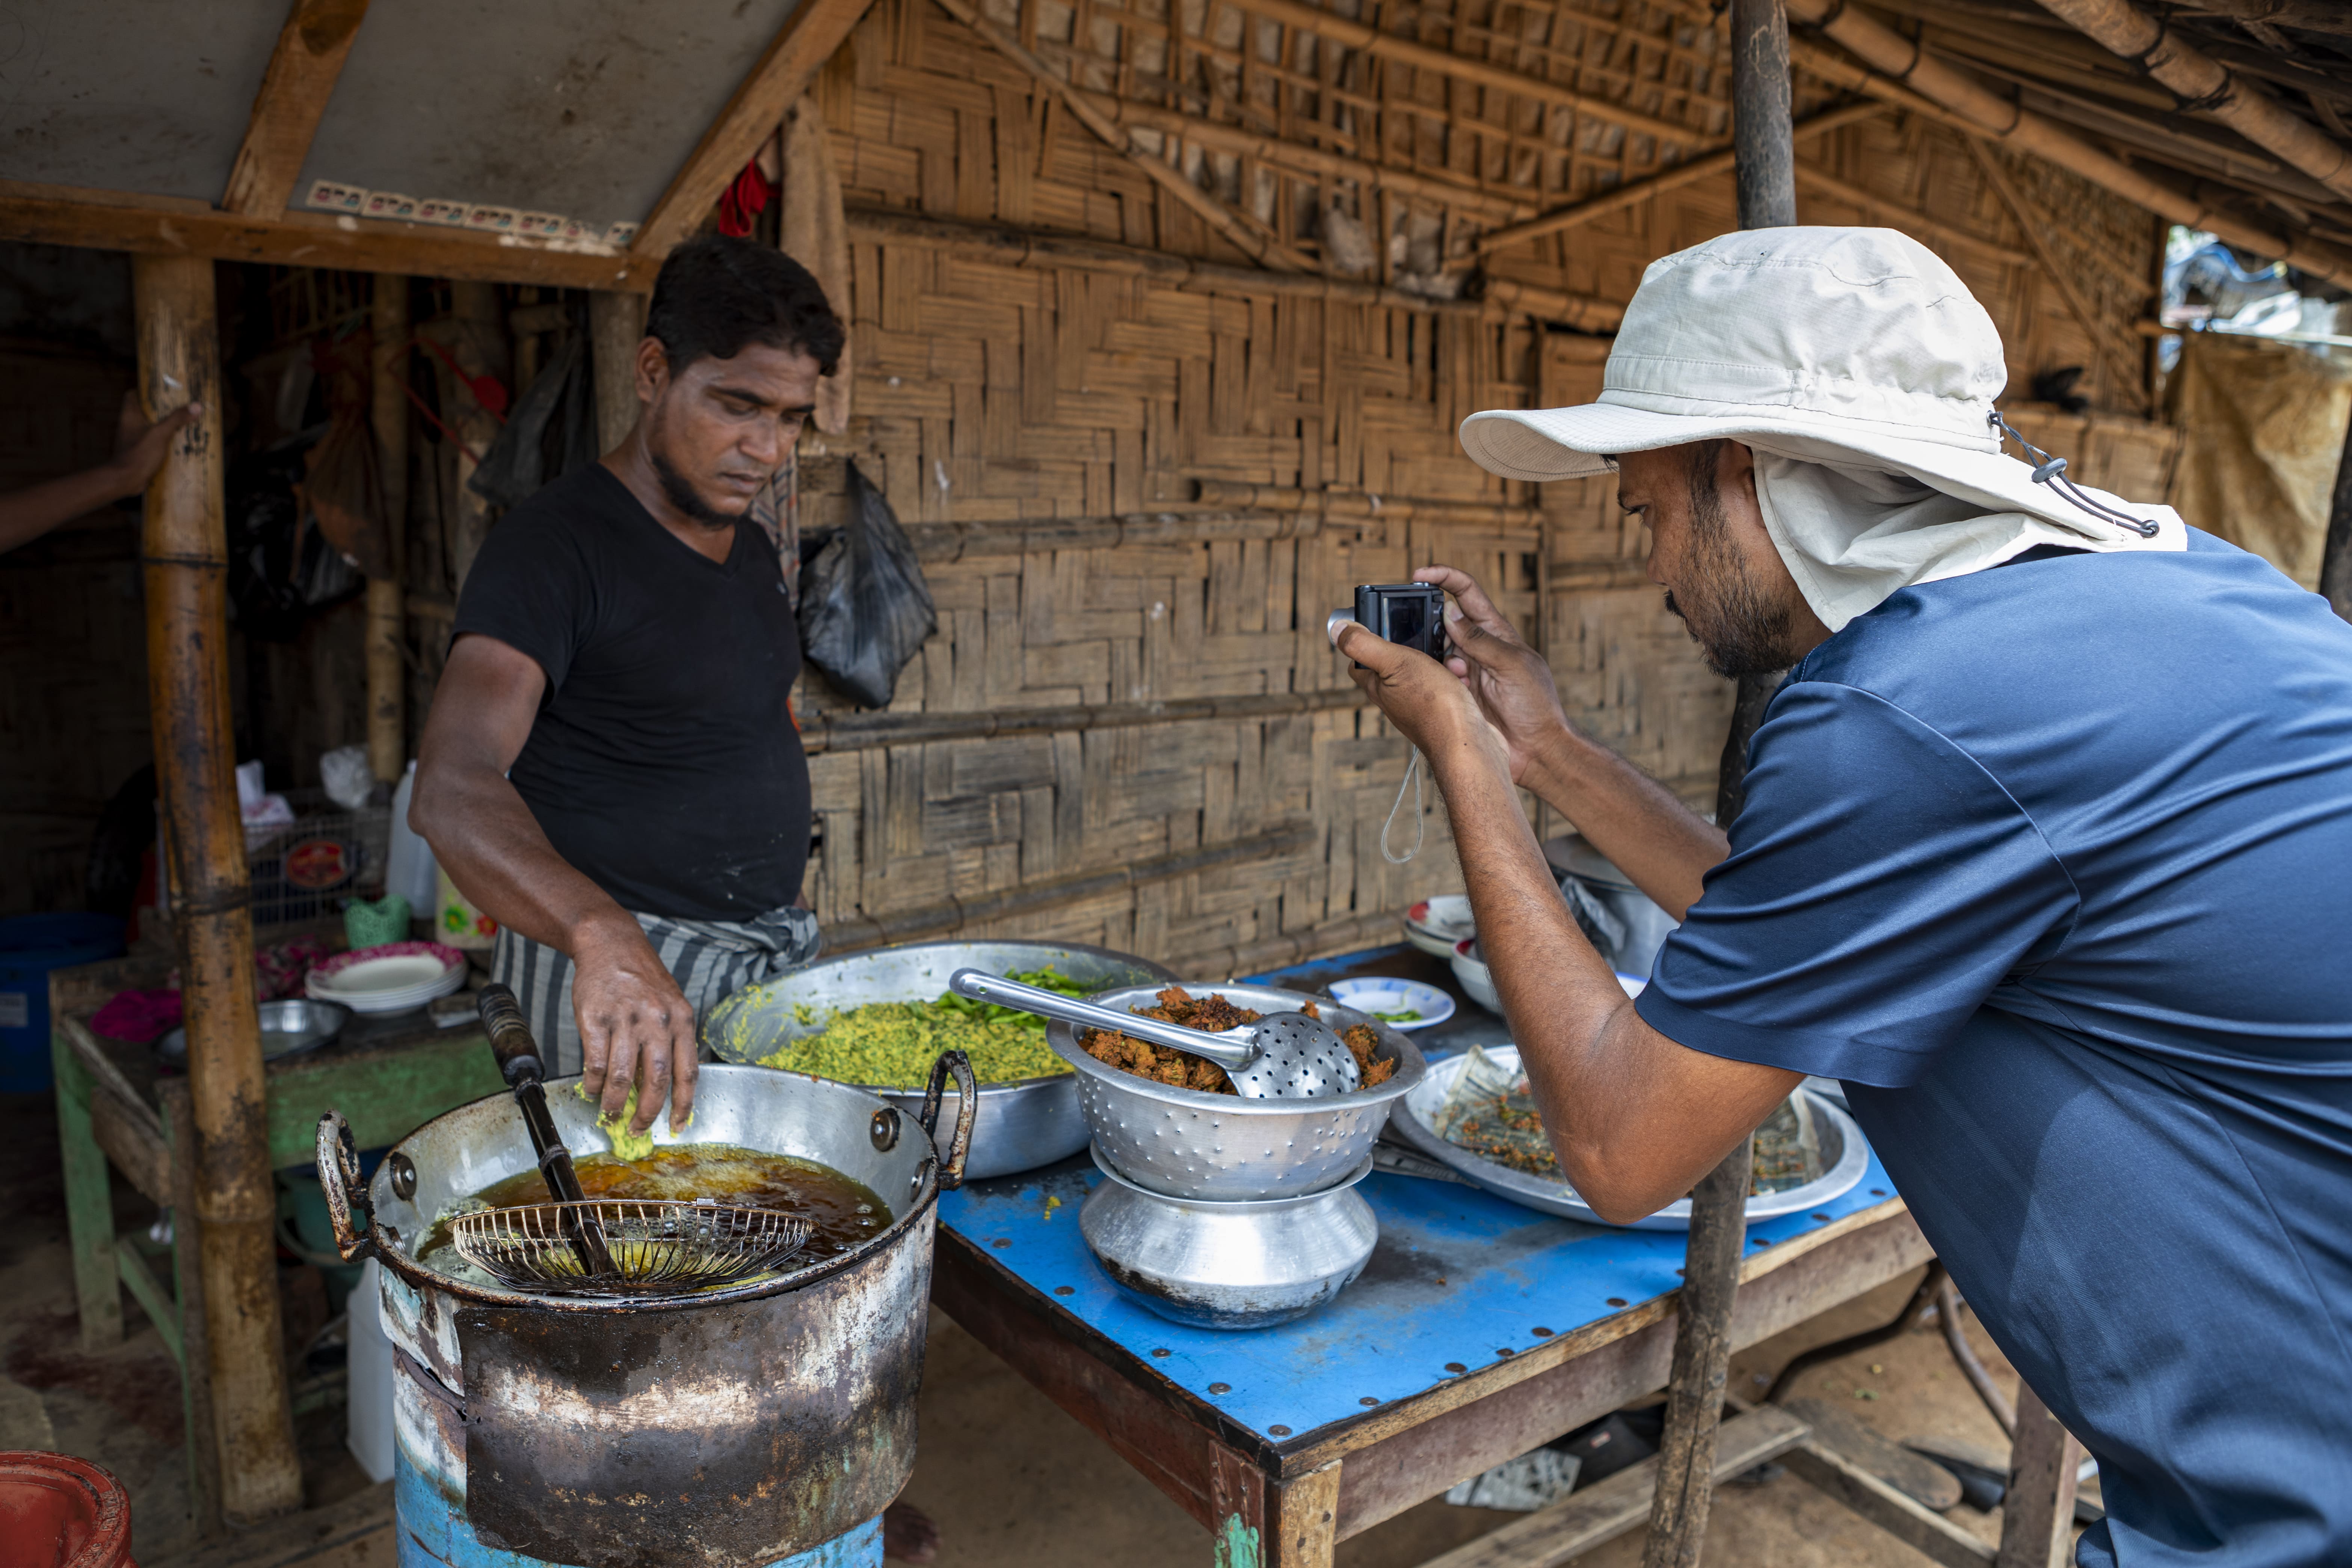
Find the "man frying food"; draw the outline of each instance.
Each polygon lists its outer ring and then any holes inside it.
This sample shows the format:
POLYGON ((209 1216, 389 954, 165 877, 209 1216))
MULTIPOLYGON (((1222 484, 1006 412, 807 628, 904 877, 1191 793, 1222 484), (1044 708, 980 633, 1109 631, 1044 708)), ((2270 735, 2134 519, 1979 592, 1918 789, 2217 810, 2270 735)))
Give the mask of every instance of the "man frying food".
POLYGON ((1621 505, 1649 528, 1648 572, 1719 674, 1787 671, 1751 743, 1745 807, 1727 834, 1569 724, 1545 667, 1467 574, 1439 565, 1415 574, 1456 599, 1446 665, 1349 625, 1335 638, 1388 717, 1426 756, 1445 795, 1479 934, 1564 1173, 1601 1215, 1628 1222, 1684 1194, 1810 1073, 1834 1077, 1939 1256, 2005 1354, 2099 1462, 2108 1517, 2080 1540, 2082 1564, 2279 1566, 2352 1558, 2352 629, 2263 562, 2147 508, 2005 456, 1992 405, 2007 375, 1998 331, 1954 273, 1918 244, 1887 229, 1780 228, 1729 235, 1654 263, 1629 308, 1592 405, 1472 415, 1460 434, 1482 467, 1522 481, 1617 472, 1621 505), (1680 921, 1640 999, 1629 1002, 1559 897, 1514 788, 1540 795, 1680 921))
MULTIPOLYGON (((811 843, 810 774, 788 705, 802 659, 786 559, 756 515, 844 345, 844 330, 814 278, 786 256, 751 241, 710 236, 680 246, 660 269, 633 367, 640 416, 626 439, 600 461, 549 485, 499 521, 464 582, 451 649, 423 736, 411 820, 460 889, 500 926, 492 974, 512 989, 557 1074, 577 1073, 605 1112, 644 1134, 667 1102, 672 1130, 684 1129, 694 1103, 698 1015, 737 989, 814 957, 820 933, 801 886, 811 843)), ((929 1562, 939 1532, 917 1510, 894 1503, 884 1518, 888 1555, 929 1562)))

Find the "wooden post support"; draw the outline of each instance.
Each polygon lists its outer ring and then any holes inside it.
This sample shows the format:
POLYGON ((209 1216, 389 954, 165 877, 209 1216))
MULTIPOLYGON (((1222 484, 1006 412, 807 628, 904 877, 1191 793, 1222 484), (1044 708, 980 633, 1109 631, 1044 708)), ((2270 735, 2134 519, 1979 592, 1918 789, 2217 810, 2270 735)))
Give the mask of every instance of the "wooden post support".
POLYGON ((2352 622, 2352 424, 2347 424, 2344 447, 2333 484, 2330 519, 2326 531, 2318 588, 2339 616, 2352 622))
POLYGON ((299 1509, 302 1497, 283 1356, 275 1261, 275 1198, 267 1158, 263 1064, 257 1024, 249 884, 235 781, 228 674, 222 394, 212 260, 139 255, 132 270, 142 396, 151 418, 198 399, 205 414, 184 432, 146 494, 142 547, 155 760, 169 844, 173 920, 178 935, 198 1169, 194 1207, 202 1224, 201 1274, 212 1311, 207 1338, 225 1516, 240 1521, 299 1509))
POLYGON ((598 290, 589 295, 590 348, 599 451, 612 452, 626 438, 640 411, 635 383, 635 353, 644 337, 647 298, 635 293, 598 290))
POLYGON ((392 784, 403 776, 407 752, 404 719, 405 667, 403 652, 407 504, 409 409, 405 391, 410 354, 407 278, 394 274, 374 278, 372 304, 373 366, 372 420, 378 453, 391 569, 388 578, 370 580, 366 592, 366 665, 369 758, 376 779, 392 784))
MULTIPOLYGON (((1667 1411, 1643 1568, 1695 1568, 1700 1558, 1712 1495, 1717 1435, 1726 1394, 1731 1320, 1745 1240, 1745 1213, 1752 1161, 1752 1142, 1748 1138, 1694 1189, 1683 1286, 1677 1295, 1677 1329, 1667 1394, 1667 1411)), ((1797 221, 1787 20, 1783 0, 1732 0, 1733 117, 1738 214, 1742 228, 1790 226, 1797 221)), ((1727 830, 1743 804, 1747 751, 1777 679, 1760 675, 1741 677, 1720 768, 1717 821, 1727 830)))
MULTIPOLYGON (((499 431, 499 419, 480 405, 469 388, 458 383, 452 401, 444 401, 460 439, 448 518, 447 553, 454 586, 460 590, 491 524, 490 503, 472 490, 467 482, 499 431)), ((460 280, 451 283, 454 330, 447 338, 452 358, 467 378, 492 375, 503 379, 508 370, 507 331, 495 284, 460 280)), ((456 377, 445 377, 445 385, 457 382, 456 377)))
POLYGON ((2046 1408, 2030 1387, 2021 1383, 2008 1487, 2003 1499, 2001 1540, 1996 1568, 2061 1568, 2068 1561, 2077 1483, 2076 1476, 2084 1453, 2080 1444, 2046 1408))

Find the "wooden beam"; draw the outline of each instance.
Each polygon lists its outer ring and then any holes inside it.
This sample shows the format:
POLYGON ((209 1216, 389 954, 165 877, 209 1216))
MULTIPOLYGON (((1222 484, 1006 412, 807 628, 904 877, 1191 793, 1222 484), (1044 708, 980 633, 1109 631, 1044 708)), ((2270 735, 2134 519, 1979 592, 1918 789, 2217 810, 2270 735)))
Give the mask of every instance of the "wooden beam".
POLYGON ((2039 260, 2042 269, 2094 345, 2095 352, 2107 360, 2123 385, 2132 390, 2144 409, 2150 405, 2140 380, 2136 344, 2130 352, 2118 348, 2114 337, 2084 299, 2071 274, 2056 256, 2036 214, 2003 171, 1995 153, 1979 138, 1963 139, 1986 180, 2008 209, 2039 260))
POLYGON ((650 290, 656 268, 602 243, 539 242, 442 226, 303 213, 262 218, 226 213, 194 201, 0 180, 0 239, 188 258, 636 292, 650 290))
POLYGON ((1234 212, 1206 193, 1164 158, 1135 148, 1127 132, 1088 100, 1088 96, 1053 72, 1045 62, 990 22, 964 0, 937 0, 944 10, 1029 74, 1103 142, 1119 153, 1175 200, 1195 213, 1216 232, 1261 266, 1274 271, 1308 273, 1318 270, 1307 258, 1244 223, 1234 212))
POLYGON ((634 257, 656 268, 672 248, 695 232, 738 174, 862 17, 872 0, 800 0, 748 77, 744 79, 645 220, 631 251, 634 257))
POLYGON ((1997 1552, 1871 1473, 1866 1468, 1825 1445, 1810 1441, 1782 1456, 1782 1462, 1795 1474, 1943 1568, 1993 1568, 1997 1552))
POLYGON ((212 264, 198 258, 142 256, 131 268, 142 403, 151 419, 198 400, 204 414, 181 434, 146 493, 142 540, 151 697, 159 812, 168 825, 172 918, 179 938, 190 1084, 194 1102, 205 1295, 214 1312, 208 1341, 225 1516, 238 1523, 299 1509, 303 1481, 294 1443, 277 1284, 274 1189, 266 1149, 264 1074, 254 985, 251 894, 235 782, 229 679, 223 389, 212 264))
POLYGON ((2002 1525, 1997 1568, 2058 1568, 2072 1560, 2071 1545, 2079 1464, 2084 1454, 2079 1442, 2042 1403, 2031 1387, 2021 1383, 2008 1484, 2002 1502, 2002 1525))
POLYGON ((368 0, 295 0, 268 66, 221 204, 226 211, 247 216, 277 217, 285 212, 325 109, 367 9, 368 0))
POLYGON ((1719 138, 1707 131, 1641 112, 1544 78, 1430 45, 1295 0, 1230 0, 1235 8, 1289 27, 1308 31, 1331 44, 1422 71, 1433 72, 1476 86, 1569 108, 1676 146, 1712 146, 1719 138))
MULTIPOLYGON (((1627 182, 1601 194, 1546 212, 1527 221, 1478 237, 1475 247, 1482 254, 1580 226, 1645 201, 1672 189, 1733 170, 1737 153, 1725 148, 1635 181, 1627 182)), ((1823 111, 1793 127, 1792 139, 1822 134, 1889 111, 1890 104, 1874 100, 1823 111)))
POLYGON ((372 293, 371 419, 376 442, 387 535, 389 575, 367 583, 365 650, 370 763, 377 780, 396 784, 404 772, 406 759, 404 624, 403 606, 408 528, 408 479, 410 410, 406 396, 411 354, 408 278, 382 274, 374 279, 372 293))

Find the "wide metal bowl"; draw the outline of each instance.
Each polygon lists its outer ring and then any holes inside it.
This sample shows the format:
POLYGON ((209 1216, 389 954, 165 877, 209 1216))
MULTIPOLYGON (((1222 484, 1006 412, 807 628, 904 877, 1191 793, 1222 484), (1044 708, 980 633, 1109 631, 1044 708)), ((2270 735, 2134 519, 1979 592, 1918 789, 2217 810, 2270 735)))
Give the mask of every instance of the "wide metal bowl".
MULTIPOLYGON (((950 975, 967 965, 994 973, 1050 969, 1091 990, 1141 986, 1146 994, 1175 981, 1174 973, 1136 956, 1079 943, 939 942, 883 948, 821 961, 738 992, 712 1009, 701 1026, 702 1040, 724 1061, 754 1065, 790 1042, 823 1032, 834 1012, 872 1003, 931 1002, 947 992, 950 975)), ((982 1179, 1033 1169, 1071 1156, 1087 1147, 1088 1132, 1076 1075, 1057 1074, 981 1086, 966 1178, 982 1179)), ((920 1109, 922 1085, 860 1085, 911 1114, 920 1109)), ((940 1115, 950 1126, 961 1112, 952 1089, 940 1115)))
MULTIPOLYGON (((1047 1041, 1077 1071, 1077 1100, 1087 1127, 1106 1159, 1134 1184, 1167 1196, 1213 1202, 1298 1197, 1339 1182, 1368 1159, 1394 1104, 1422 1082, 1428 1069, 1419 1050, 1405 1035, 1369 1014, 1305 993, 1230 983, 1184 982, 1185 989, 1196 994, 1213 993, 1259 1013, 1297 1011, 1310 1000, 1335 1030, 1370 1024, 1379 1042, 1375 1058, 1397 1061, 1396 1072, 1379 1087, 1335 1097, 1261 1100, 1176 1088, 1108 1067, 1080 1049, 1070 1026, 1058 1021, 1048 1026, 1047 1041)), ((1160 985, 1139 985, 1094 996, 1098 1005, 1121 1011, 1152 1005, 1160 985)))
MULTIPOLYGON (((318 1048, 335 1040, 350 1019, 352 1010, 339 1004, 314 999, 298 998, 260 1003, 257 1018, 265 1062, 318 1048)), ((154 1048, 157 1058, 167 1065, 183 1065, 186 1056, 185 1027, 173 1028, 157 1041, 154 1048)))

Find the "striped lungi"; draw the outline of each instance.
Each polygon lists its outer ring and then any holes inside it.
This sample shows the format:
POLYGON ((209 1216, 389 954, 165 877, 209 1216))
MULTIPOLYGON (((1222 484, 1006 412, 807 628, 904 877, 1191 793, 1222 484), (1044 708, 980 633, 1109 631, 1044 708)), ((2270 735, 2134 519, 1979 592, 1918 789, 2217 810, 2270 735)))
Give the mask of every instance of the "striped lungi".
MULTIPOLYGON (((789 906, 745 922, 681 920, 634 911, 661 963, 672 973, 699 1022, 721 1000, 746 985, 766 980, 817 956, 822 937, 813 910, 789 906)), ((501 926, 491 960, 491 978, 511 988, 553 1077, 579 1074, 583 1068, 583 1048, 573 1009, 573 963, 567 954, 501 926)))

